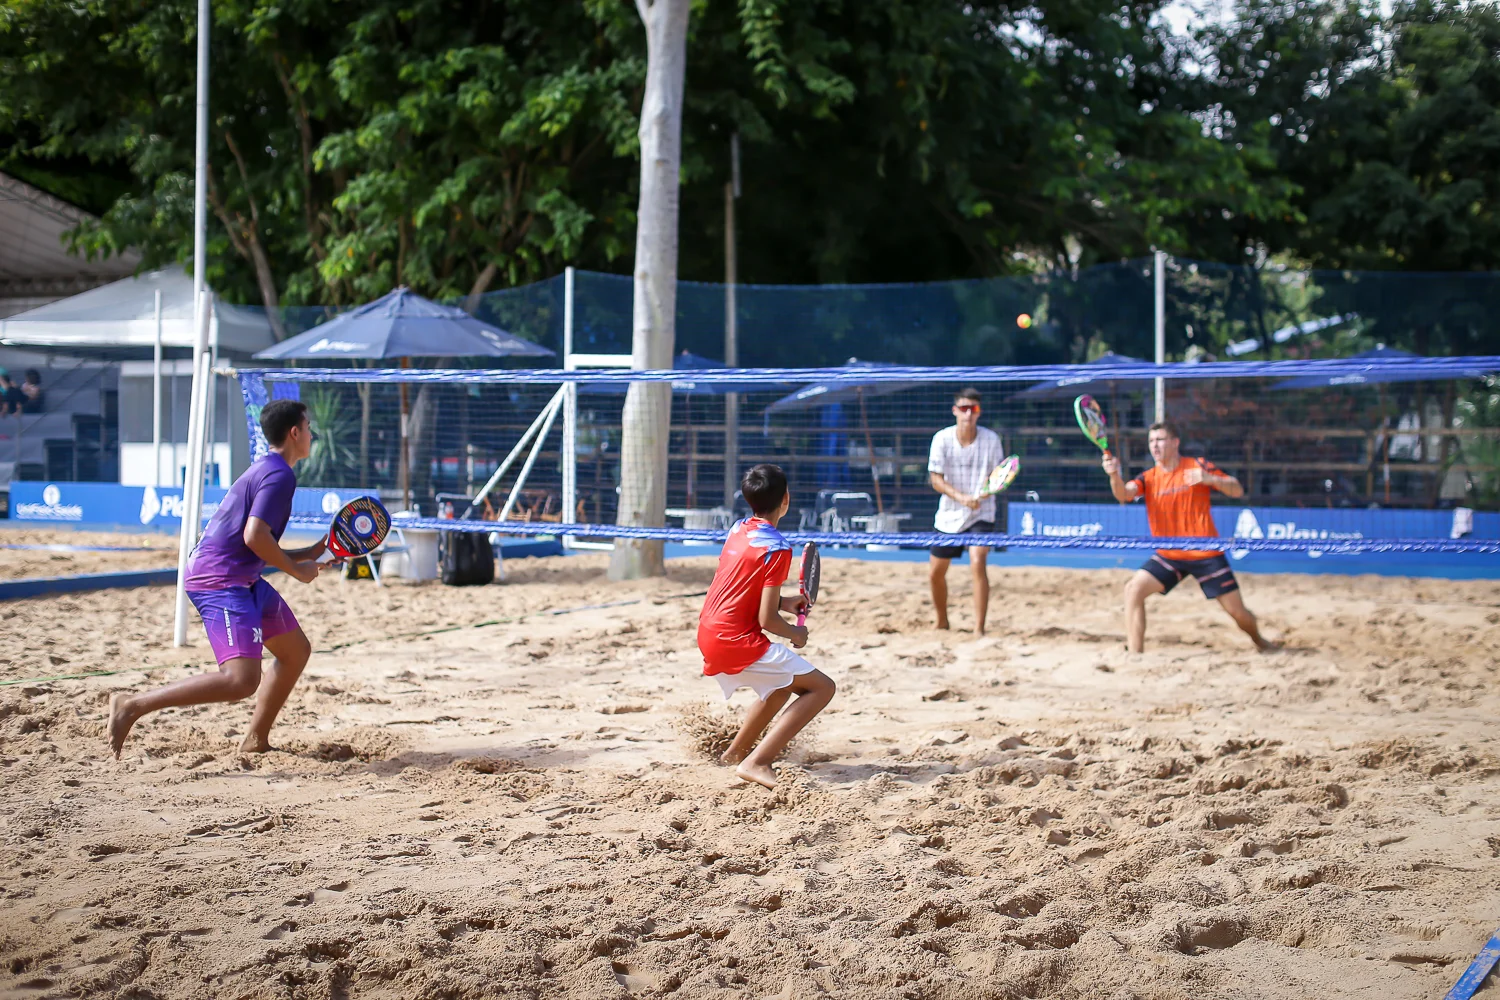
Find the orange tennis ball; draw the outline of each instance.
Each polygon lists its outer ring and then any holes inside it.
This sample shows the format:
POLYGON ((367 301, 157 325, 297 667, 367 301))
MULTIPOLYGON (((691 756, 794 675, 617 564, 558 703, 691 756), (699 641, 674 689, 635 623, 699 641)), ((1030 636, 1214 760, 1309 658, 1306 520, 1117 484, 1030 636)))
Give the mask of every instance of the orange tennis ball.
POLYGON ((1017 316, 1016 322, 1017 326, 1022 329, 1027 329, 1031 327, 1033 322, 1031 314, 1023 313, 1017 316))

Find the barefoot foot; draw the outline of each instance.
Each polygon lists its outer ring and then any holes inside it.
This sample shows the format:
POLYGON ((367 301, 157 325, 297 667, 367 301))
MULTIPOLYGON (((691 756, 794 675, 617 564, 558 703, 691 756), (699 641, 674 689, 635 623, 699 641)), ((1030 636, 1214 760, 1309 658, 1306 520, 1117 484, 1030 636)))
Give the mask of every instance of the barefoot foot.
POLYGON ((743 761, 748 754, 743 752, 739 752, 732 750, 726 750, 718 759, 720 764, 726 766, 731 766, 736 765, 743 761))
POLYGON ((272 752, 276 750, 269 742, 267 738, 251 733, 246 736, 240 745, 239 752, 258 754, 272 752))
POLYGON ((118 693, 111 696, 109 704, 109 714, 107 726, 107 734, 114 759, 120 759, 124 743, 134 723, 140 717, 134 713, 128 696, 118 693))
POLYGON ((745 780, 759 784, 769 789, 775 789, 777 782, 776 775, 769 765, 760 765, 741 763, 736 769, 736 775, 745 780))

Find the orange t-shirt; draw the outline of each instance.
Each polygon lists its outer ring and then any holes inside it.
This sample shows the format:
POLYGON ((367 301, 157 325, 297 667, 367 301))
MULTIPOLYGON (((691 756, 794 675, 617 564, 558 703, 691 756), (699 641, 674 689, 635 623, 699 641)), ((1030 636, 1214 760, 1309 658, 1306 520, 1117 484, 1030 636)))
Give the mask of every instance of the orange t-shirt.
MULTIPOLYGON (((1154 537, 1218 537, 1219 533, 1212 517, 1210 499, 1213 489, 1205 484, 1189 485, 1183 481, 1189 469, 1201 468, 1207 474, 1222 475, 1221 471, 1208 460, 1185 457, 1180 458, 1176 469, 1169 472, 1159 466, 1153 466, 1134 479, 1139 494, 1145 500, 1150 531, 1154 537)), ((1158 550, 1158 554, 1167 559, 1192 560, 1221 556, 1223 551, 1158 550)))

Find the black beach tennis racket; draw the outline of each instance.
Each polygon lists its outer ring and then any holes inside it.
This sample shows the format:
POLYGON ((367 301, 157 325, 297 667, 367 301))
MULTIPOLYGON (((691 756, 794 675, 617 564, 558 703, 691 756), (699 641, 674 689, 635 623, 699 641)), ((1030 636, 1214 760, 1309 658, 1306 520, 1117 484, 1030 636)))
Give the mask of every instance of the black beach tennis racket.
POLYGON ((390 529, 391 520, 388 512, 378 499, 372 496, 359 496, 345 503, 334 516, 326 543, 326 550, 323 561, 342 561, 368 555, 384 541, 390 529))
POLYGON ((1082 395, 1075 400, 1074 410, 1078 425, 1086 437, 1107 455, 1109 450, 1107 423, 1102 409, 1091 395, 1082 395))
POLYGON ((797 624, 800 627, 804 625, 809 611, 816 601, 819 587, 821 560, 816 543, 808 542, 803 549, 799 578, 800 592, 803 602, 802 610, 798 613, 797 624))

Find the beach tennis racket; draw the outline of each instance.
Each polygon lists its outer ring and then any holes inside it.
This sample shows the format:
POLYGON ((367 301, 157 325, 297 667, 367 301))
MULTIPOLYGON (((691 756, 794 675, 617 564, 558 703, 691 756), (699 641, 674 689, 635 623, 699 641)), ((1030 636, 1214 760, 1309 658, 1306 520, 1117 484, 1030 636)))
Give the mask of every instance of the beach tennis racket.
POLYGON ((390 530, 391 519, 388 512, 378 499, 372 496, 359 496, 345 503, 334 516, 326 544, 326 551, 321 561, 342 561, 367 555, 382 543, 390 530))
POLYGON ((820 579, 821 560, 816 543, 809 542, 804 546, 799 574, 800 593, 803 599, 803 608, 798 614, 796 623, 800 627, 804 625, 809 611, 817 599, 820 579))
POLYGON ((1078 425, 1086 437, 1107 455, 1109 451, 1106 420, 1100 405, 1089 395, 1082 395, 1075 400, 1074 409, 1078 425))
POLYGON ((984 485, 976 495, 980 499, 1000 493, 1007 489, 1019 475, 1020 467, 1020 458, 1016 455, 1011 455, 1004 459, 989 475, 984 485))

